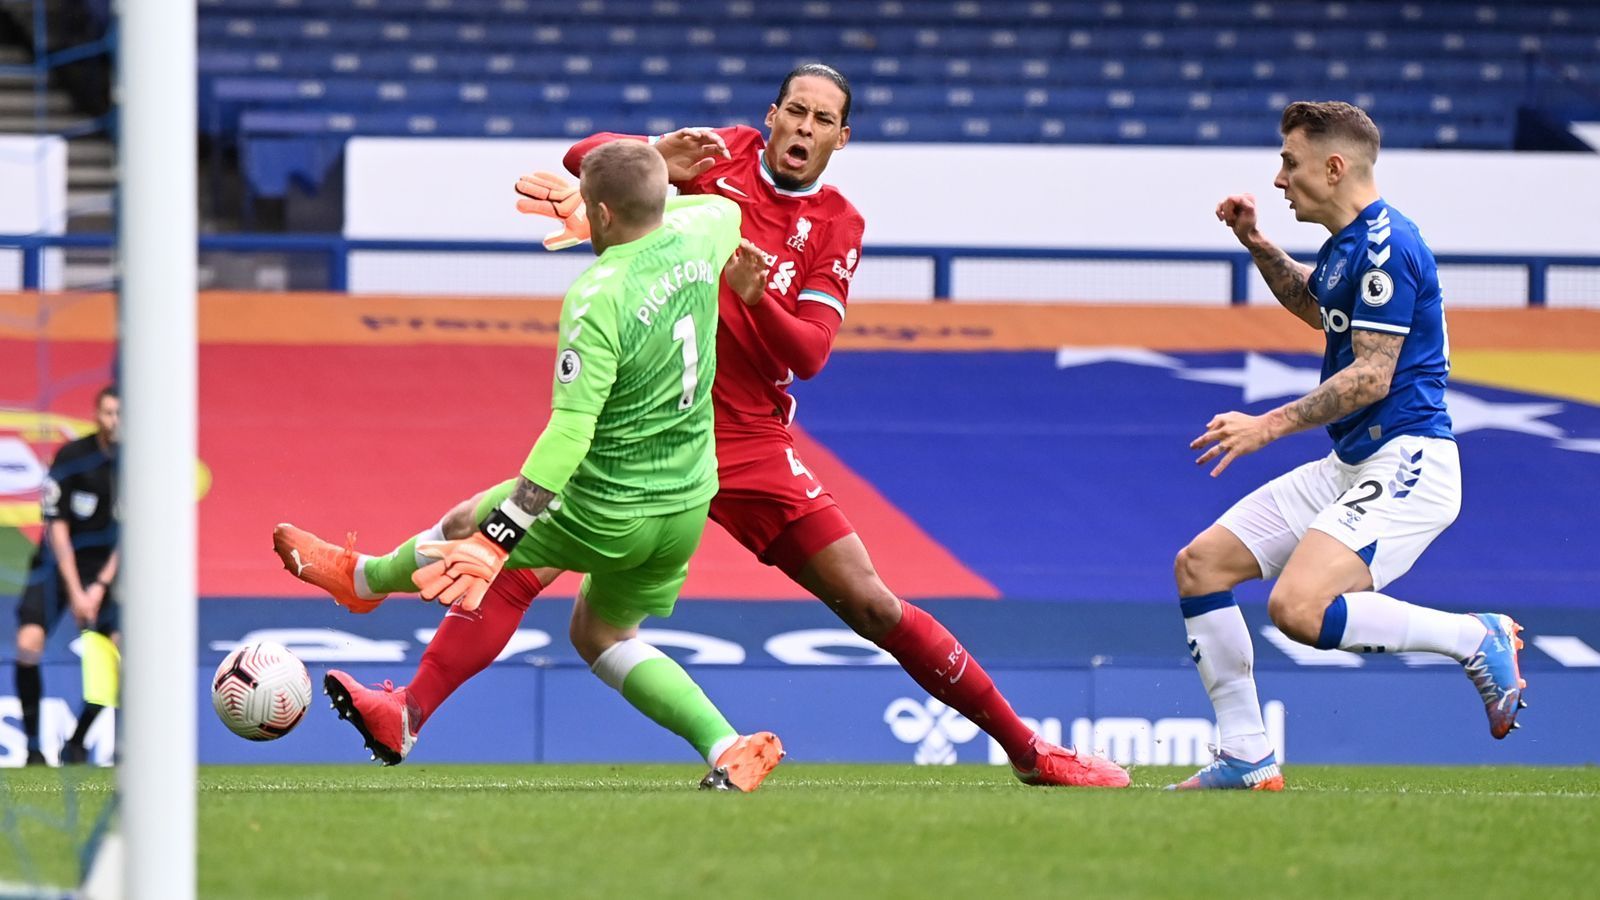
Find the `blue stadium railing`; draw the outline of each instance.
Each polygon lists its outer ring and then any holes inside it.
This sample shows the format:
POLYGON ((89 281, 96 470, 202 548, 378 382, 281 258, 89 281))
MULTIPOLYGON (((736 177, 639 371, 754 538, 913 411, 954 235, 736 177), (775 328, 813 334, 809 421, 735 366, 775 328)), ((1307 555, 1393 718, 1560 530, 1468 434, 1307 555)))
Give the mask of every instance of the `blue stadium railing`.
MULTIPOLYGON (((1085 260, 1159 262, 1224 262, 1230 264, 1231 303, 1238 305, 1248 303, 1252 262, 1248 252, 1131 249, 1031 248, 872 245, 864 249, 865 256, 928 259, 934 264, 933 299, 948 300, 952 294, 952 268, 956 259, 1085 260)), ((201 236, 198 244, 201 251, 322 255, 326 260, 328 291, 348 290, 348 256, 352 251, 522 253, 542 250, 537 242, 388 239, 354 239, 332 234, 229 234, 201 236)), ((1548 270, 1552 265, 1600 267, 1600 255, 1509 255, 1443 254, 1436 256, 1440 264, 1519 266, 1527 269, 1527 304, 1540 307, 1546 304, 1548 270)), ((22 287, 31 290, 41 287, 45 251, 54 248, 109 248, 115 243, 113 234, 73 234, 65 235, 0 235, 0 247, 23 250, 22 287)), ((589 252, 576 247, 564 252, 589 252)))

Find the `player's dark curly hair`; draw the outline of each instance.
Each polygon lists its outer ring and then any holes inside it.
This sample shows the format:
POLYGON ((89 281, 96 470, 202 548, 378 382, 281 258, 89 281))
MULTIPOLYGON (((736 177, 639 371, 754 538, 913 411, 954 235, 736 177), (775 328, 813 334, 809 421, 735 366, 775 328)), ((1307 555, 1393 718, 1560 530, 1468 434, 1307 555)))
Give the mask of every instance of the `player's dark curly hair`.
POLYGON ((824 78, 837 86, 844 94, 844 102, 841 114, 841 127, 849 125, 852 97, 848 79, 833 67, 820 63, 805 63, 794 68, 784 79, 780 86, 775 105, 782 106, 791 83, 795 78, 808 76, 824 78))
POLYGON ((1296 129, 1303 129, 1307 137, 1315 139, 1330 137, 1347 140, 1365 149, 1373 160, 1377 159, 1380 143, 1380 131, 1367 113, 1358 107, 1343 101, 1300 101, 1289 104, 1284 110, 1279 131, 1286 136, 1296 129))

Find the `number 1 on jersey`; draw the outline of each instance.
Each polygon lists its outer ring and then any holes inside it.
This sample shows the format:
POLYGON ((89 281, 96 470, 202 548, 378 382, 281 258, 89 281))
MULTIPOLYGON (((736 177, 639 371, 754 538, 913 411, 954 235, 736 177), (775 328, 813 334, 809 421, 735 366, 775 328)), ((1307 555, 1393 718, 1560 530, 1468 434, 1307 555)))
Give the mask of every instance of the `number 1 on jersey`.
POLYGON ((674 322, 673 339, 682 343, 681 349, 684 368, 682 379, 682 393, 678 406, 679 410, 688 410, 693 404, 698 378, 698 350, 695 324, 692 316, 687 315, 674 322))

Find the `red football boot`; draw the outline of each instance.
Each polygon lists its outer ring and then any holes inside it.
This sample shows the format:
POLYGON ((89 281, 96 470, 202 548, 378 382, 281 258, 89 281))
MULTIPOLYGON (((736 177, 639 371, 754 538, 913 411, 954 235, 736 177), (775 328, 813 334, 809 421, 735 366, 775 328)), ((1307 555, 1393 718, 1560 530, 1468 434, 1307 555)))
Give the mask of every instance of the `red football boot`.
POLYGON ((347 673, 331 669, 324 678, 324 690, 341 719, 349 720, 361 734, 367 747, 376 759, 389 766, 398 765, 409 753, 417 740, 417 730, 413 725, 420 717, 403 686, 397 690, 391 682, 386 680, 379 690, 363 686, 347 673))
POLYGON ((1037 760, 1033 769, 1026 772, 1013 766, 1013 773, 1025 784, 1040 786, 1064 786, 1121 788, 1129 785, 1130 777, 1122 767, 1103 757, 1082 754, 1072 748, 1065 748, 1046 741, 1035 735, 1031 743, 1037 754, 1037 760))

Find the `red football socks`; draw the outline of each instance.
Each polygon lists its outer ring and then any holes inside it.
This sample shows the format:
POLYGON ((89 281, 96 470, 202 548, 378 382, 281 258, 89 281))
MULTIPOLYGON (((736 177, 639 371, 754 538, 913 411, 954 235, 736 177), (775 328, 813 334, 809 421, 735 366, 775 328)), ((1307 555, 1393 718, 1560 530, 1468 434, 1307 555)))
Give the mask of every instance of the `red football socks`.
POLYGON ((955 709, 994 738, 1015 764, 1024 769, 1032 768, 1036 756, 1031 744, 1034 733, 1017 715, 983 668, 934 617, 903 600, 901 621, 879 642, 881 647, 895 657, 910 676, 933 697, 955 709))
POLYGON ((492 663, 514 634, 532 600, 542 587, 531 571, 509 570, 501 573, 491 585, 478 609, 470 614, 454 606, 446 613, 434 638, 427 646, 414 677, 406 689, 410 699, 415 702, 420 712, 418 730, 455 689, 492 663))

